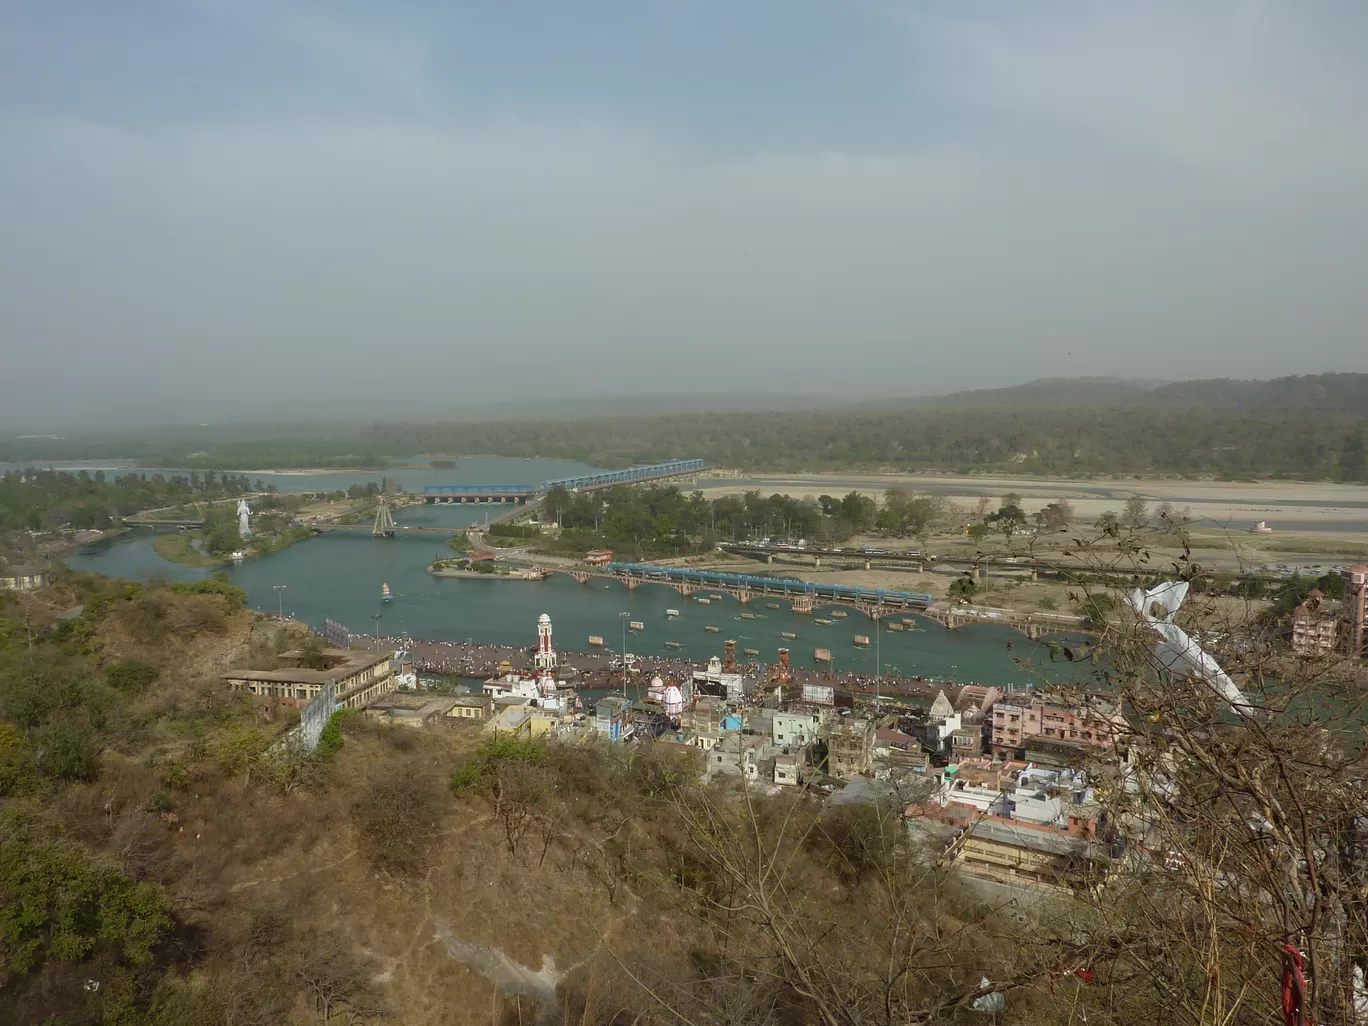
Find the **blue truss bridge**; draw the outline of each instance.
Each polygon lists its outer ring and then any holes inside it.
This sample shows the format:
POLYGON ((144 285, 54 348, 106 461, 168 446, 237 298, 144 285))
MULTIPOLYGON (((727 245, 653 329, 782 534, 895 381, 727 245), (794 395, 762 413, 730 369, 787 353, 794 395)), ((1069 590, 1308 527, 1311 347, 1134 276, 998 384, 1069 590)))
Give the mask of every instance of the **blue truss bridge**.
POLYGON ((525 484, 503 485, 426 485, 422 491, 426 503, 507 503, 524 504, 530 499, 539 497, 555 487, 561 487, 570 492, 595 490, 619 485, 663 480, 693 475, 704 469, 706 463, 701 459, 673 460, 619 470, 550 480, 537 485, 525 484))

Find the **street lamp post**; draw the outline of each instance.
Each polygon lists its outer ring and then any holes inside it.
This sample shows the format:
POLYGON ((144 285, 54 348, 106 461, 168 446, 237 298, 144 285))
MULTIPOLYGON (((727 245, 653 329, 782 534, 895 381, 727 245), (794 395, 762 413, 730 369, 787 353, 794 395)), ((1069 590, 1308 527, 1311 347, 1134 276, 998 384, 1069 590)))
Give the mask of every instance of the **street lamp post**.
POLYGON ((881 628, 880 618, 882 610, 877 608, 874 613, 876 649, 876 714, 878 713, 881 699, 881 628))
POLYGON ((288 585, 283 584, 272 586, 273 590, 277 592, 278 600, 278 619, 283 619, 283 592, 288 585))
POLYGON ((378 645, 379 637, 379 631, 380 621, 383 617, 384 613, 376 613, 370 615, 375 622, 375 639, 378 645))
POLYGON ((622 673, 623 695, 626 698, 627 684, 627 650, 626 641, 628 620, 630 615, 627 611, 619 613, 622 629, 622 673))

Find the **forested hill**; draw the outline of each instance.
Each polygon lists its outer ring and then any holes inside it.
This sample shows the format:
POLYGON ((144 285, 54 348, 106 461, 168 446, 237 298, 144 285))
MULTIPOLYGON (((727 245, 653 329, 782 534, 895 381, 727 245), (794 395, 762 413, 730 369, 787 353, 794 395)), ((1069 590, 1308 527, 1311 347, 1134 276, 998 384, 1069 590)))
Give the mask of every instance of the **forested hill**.
POLYGON ((1275 411, 1284 413, 1368 415, 1368 374, 1341 373, 1287 377, 1263 381, 1216 379, 1170 382, 1108 377, 1044 378, 1020 385, 1003 388, 966 391, 943 396, 873 400, 859 405, 863 408, 951 407, 1074 407, 1111 406, 1230 410, 1260 415, 1275 411))
POLYGON ((149 431, 137 436, 0 442, 0 462, 106 456, 134 457, 151 465, 235 470, 293 466, 382 465, 385 458, 427 453, 573 458, 608 467, 672 457, 701 457, 714 466, 781 471, 859 469, 1040 474, 1127 474, 1368 481, 1368 375, 1338 374, 1260 382, 1211 381, 1143 387, 1127 401, 1095 404, 1029 401, 1030 386, 998 393, 1013 402, 929 401, 907 408, 814 409, 546 419, 493 419, 420 423, 220 426, 149 431))
POLYGON ((1247 381, 1216 379, 1173 383, 1149 391, 1137 399, 1136 405, 1229 410, 1256 415, 1275 413, 1314 416, 1337 413, 1361 417, 1368 416, 1368 374, 1342 373, 1288 377, 1266 381, 1247 381))

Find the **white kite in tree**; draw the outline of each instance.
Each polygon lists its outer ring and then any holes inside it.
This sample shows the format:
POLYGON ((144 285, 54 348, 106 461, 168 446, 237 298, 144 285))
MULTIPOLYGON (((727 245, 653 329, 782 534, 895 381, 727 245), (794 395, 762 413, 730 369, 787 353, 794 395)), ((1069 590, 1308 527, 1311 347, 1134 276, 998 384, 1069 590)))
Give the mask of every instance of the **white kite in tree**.
POLYGON ((1190 584, 1185 581, 1169 581, 1148 590, 1136 589, 1130 594, 1129 603, 1162 638, 1153 651, 1160 666, 1171 673, 1198 679, 1227 701, 1236 712, 1246 715, 1253 713, 1253 708, 1239 689, 1209 653, 1205 652, 1173 619, 1186 598, 1190 584))

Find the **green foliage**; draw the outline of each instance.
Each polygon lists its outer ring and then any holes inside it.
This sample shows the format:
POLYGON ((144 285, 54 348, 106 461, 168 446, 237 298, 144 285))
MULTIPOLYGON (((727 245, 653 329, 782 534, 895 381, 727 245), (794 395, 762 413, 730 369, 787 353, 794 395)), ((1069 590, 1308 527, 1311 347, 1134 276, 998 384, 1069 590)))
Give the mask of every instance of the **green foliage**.
POLYGON ((14 810, 0 811, 0 981, 22 974, 44 959, 70 963, 84 960, 101 944, 107 945, 133 966, 148 961, 156 944, 172 925, 170 904, 163 890, 155 884, 134 882, 113 863, 60 836, 39 821, 14 810))
POLYGON ((236 608, 246 603, 247 596, 244 590, 235 586, 225 574, 219 573, 207 578, 193 582, 181 581, 172 582, 170 586, 171 591, 177 594, 190 594, 197 595, 210 594, 223 596, 232 607, 236 608))
POLYGON ((979 590, 977 582, 969 575, 957 577, 948 588, 949 596, 967 598, 972 597, 979 590))
POLYGON ((351 709, 341 709, 334 712, 320 734, 317 752, 322 758, 328 758, 334 755, 344 745, 344 734, 348 721, 358 720, 362 715, 359 710, 351 709))
POLYGON ((1081 604, 1081 612, 1091 628, 1099 633, 1104 633, 1109 626, 1110 619, 1117 609, 1119 604, 1117 599, 1112 595, 1104 593, 1091 593, 1085 596, 1081 604))
POLYGON ((977 544, 982 543, 987 537, 991 530, 989 524, 982 522, 970 524, 965 533, 977 544))
POLYGON ((94 730, 88 722, 79 716, 72 717, 48 723, 34 732, 34 744, 38 766, 44 774, 59 780, 77 781, 94 779, 98 773, 98 749, 94 730))
POLYGON ((474 794, 488 783, 502 766, 510 764, 535 764, 544 762, 547 757, 547 746, 540 740, 516 738, 508 735, 498 735, 483 742, 474 754, 451 775, 451 787, 456 794, 474 794))
POLYGON ((105 681, 118 691, 131 695, 139 694, 155 681, 159 673, 155 666, 139 660, 127 660, 105 667, 105 681))
POLYGON ((22 733, 11 724, 0 720, 0 798, 18 794, 27 788, 35 777, 35 763, 31 745, 22 733))
POLYGON ((327 668, 327 659, 324 653, 324 647, 321 639, 318 635, 310 633, 301 647, 300 665, 305 668, 315 670, 322 670, 327 668))
POLYGON ((525 525, 497 522, 488 526, 486 533, 490 536, 523 539, 540 537, 541 531, 536 525, 525 525))
POLYGON ((458 534, 449 538, 446 544, 452 550, 459 553, 468 553, 470 549, 470 545, 468 537, 464 534, 458 534))
POLYGON ((109 528, 112 516, 127 516, 144 509, 177 506, 193 500, 211 500, 239 495, 253 489, 244 475, 171 475, 126 473, 111 481, 99 470, 93 475, 31 468, 0 474, 0 533, 16 529, 37 530, 70 524, 73 528, 109 528))
POLYGON ((238 526, 234 523, 222 523, 207 532, 204 536, 204 548, 212 554, 228 554, 242 548, 243 542, 238 526))

